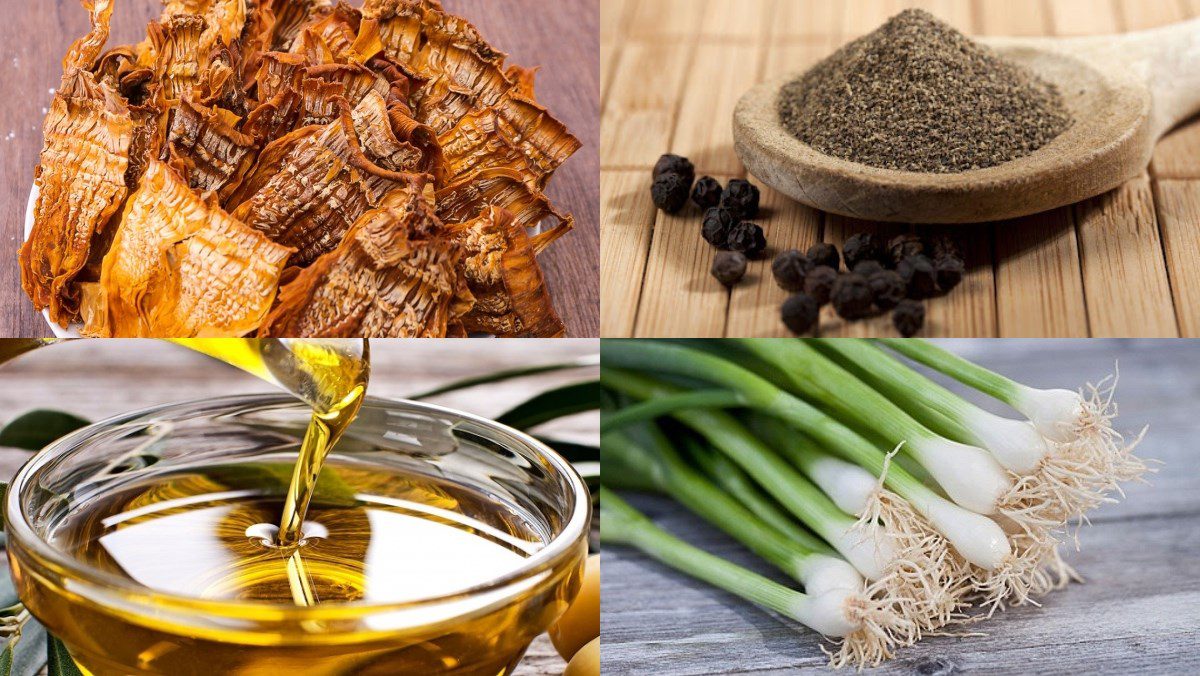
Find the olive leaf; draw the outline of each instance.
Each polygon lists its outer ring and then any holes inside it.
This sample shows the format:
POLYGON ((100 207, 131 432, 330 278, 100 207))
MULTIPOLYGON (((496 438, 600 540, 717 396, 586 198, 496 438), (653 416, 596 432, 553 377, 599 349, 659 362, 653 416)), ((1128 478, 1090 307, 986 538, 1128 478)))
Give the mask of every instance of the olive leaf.
POLYGON ((589 355, 568 361, 503 370, 455 381, 408 397, 414 400, 420 400, 455 391, 492 383, 532 376, 550 372, 582 368, 599 365, 599 355, 589 355))
POLYGON ((89 421, 69 413, 51 410, 40 409, 25 413, 10 422, 0 430, 0 445, 34 451, 40 450, 52 442, 63 436, 88 425, 89 421))
POLYGON ((19 636, 16 640, 9 643, 12 653, 12 676, 35 676, 41 673, 46 664, 47 653, 45 649, 47 633, 42 625, 30 617, 23 624, 19 636))
POLYGON ((2 574, 0 577, 0 617, 8 616, 17 614, 21 611, 20 602, 14 584, 9 574, 2 574))
POLYGON ((0 617, 5 618, 3 626, 3 636, 0 640, 7 639, 7 644, 0 659, 0 676, 34 676, 40 672, 46 663, 45 638, 45 629, 26 612, 19 600, 10 576, 0 572, 0 617))
POLYGON ((596 446, 535 435, 535 438, 550 447, 570 462, 574 463, 591 462, 598 462, 600 458, 600 448, 596 446))
POLYGON ((539 394, 510 410, 497 418, 498 422, 519 429, 525 430, 555 419, 599 408, 602 388, 599 380, 591 380, 559 387, 539 394))
POLYGON ((48 633, 47 638, 47 676, 84 676, 60 640, 48 633))

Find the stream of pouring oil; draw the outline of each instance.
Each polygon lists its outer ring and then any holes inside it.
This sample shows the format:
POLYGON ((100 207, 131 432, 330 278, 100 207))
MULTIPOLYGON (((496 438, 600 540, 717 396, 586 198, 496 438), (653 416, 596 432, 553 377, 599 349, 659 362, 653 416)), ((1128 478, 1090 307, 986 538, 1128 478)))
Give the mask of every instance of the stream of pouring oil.
MULTIPOLYGON (((313 413, 304 437, 283 506, 275 544, 288 556, 288 569, 294 603, 301 605, 316 604, 300 552, 304 520, 322 468, 330 451, 355 418, 362 404, 369 378, 369 343, 364 339, 170 339, 174 343, 227 363, 286 390, 312 407, 313 413)), ((0 340, 0 363, 54 342, 49 340, 0 340)))

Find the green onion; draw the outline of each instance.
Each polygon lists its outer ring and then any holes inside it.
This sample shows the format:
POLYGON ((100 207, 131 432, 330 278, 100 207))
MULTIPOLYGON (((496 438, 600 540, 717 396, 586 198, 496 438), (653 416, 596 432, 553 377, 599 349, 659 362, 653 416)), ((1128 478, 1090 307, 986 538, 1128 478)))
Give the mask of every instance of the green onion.
POLYGON ((894 350, 1009 405, 1027 417, 1046 438, 1061 442, 1071 442, 1081 429, 1107 419, 1106 411, 1108 402, 1100 403, 1099 397, 1087 402, 1079 393, 1064 389, 1037 389, 1023 385, 942 349, 926 341, 917 339, 908 340, 884 339, 883 343, 894 350))
MULTIPOLYGON (((882 578, 886 565, 896 557, 883 533, 873 535, 856 532, 856 520, 842 511, 823 493, 786 462, 775 455, 729 415, 720 411, 685 409, 672 412, 673 417, 699 433, 746 472, 783 506, 831 545, 870 580, 882 578)), ((639 375, 624 372, 615 368, 606 368, 602 373, 602 381, 605 386, 635 398, 648 399, 663 394, 669 396, 679 391, 639 375)), ((877 531, 876 524, 868 524, 868 531, 877 531)))
POLYGON ((787 537, 815 551, 832 551, 827 544, 795 521, 771 498, 763 493, 741 469, 722 454, 696 440, 689 438, 684 441, 690 456, 711 480, 732 496, 764 522, 787 537))
MULTIPOLYGON (((818 553, 816 549, 789 538, 768 525, 685 463, 669 445, 657 446, 652 454, 620 432, 610 432, 603 435, 602 443, 606 453, 619 458, 644 457, 645 461, 631 460, 629 464, 653 464, 655 468, 652 474, 661 491, 740 542, 760 557, 779 568, 791 577, 807 584, 806 573, 811 572, 818 559, 832 558, 818 553)), ((848 564, 844 564, 852 573, 853 587, 861 588, 861 579, 848 564)))
MULTIPOLYGON (((885 454, 857 433, 805 402, 783 391, 759 376, 717 356, 675 344, 611 339, 602 343, 604 366, 601 382, 610 387, 617 367, 625 366, 663 373, 700 376, 741 392, 751 407, 785 421, 816 439, 821 445, 856 463, 877 475, 882 475, 885 464, 885 454)), ((1012 553, 1001 529, 991 520, 960 508, 936 494, 899 467, 893 465, 887 473, 885 484, 906 500, 949 540, 955 549, 969 562, 989 570, 1000 567, 1012 553)), ((648 384, 643 380, 640 384, 640 398, 677 394, 679 390, 662 384, 648 384)), ((768 488, 769 492, 787 507, 787 503, 768 488)), ((747 469, 748 473, 766 486, 755 474, 747 469)))
POLYGON ((838 340, 813 341, 812 345, 832 356, 842 366, 886 396, 923 424, 948 438, 985 448, 1006 468, 1021 474, 1031 474, 1050 452, 1050 447, 1034 426, 1028 422, 1004 418, 986 411, 967 401, 890 356, 866 340, 838 340))
MULTIPOLYGON (((898 352, 943 373, 1006 403, 1026 416, 1037 431, 1051 443, 1037 460, 1036 479, 1021 481, 1007 501, 1013 505, 1005 513, 1020 509, 1023 518, 1051 523, 1064 522, 1110 500, 1108 493, 1120 491, 1118 482, 1139 479, 1147 470, 1146 463, 1132 454, 1142 435, 1127 443, 1111 426, 1117 410, 1111 399, 1116 379, 1109 386, 1089 386, 1091 394, 1087 399, 1078 393, 1063 389, 1040 390, 1022 385, 921 340, 889 341, 884 343, 898 352)), ((997 427, 984 421, 978 427, 983 435, 997 435, 997 427)), ((1029 459, 1009 459, 1015 472, 1029 467, 1029 459)))
POLYGON ((817 613, 805 594, 788 588, 758 574, 695 547, 664 531, 610 490, 601 487, 601 542, 631 546, 672 568, 736 595, 755 604, 807 625, 826 635, 847 636, 858 628, 847 623, 839 609, 817 613))
POLYGON ((673 410, 685 408, 731 408, 745 405, 744 399, 736 392, 728 390, 700 390, 689 392, 683 392, 677 395, 644 401, 603 416, 601 424, 601 432, 607 432, 637 422, 653 419, 673 410))
POLYGON ((1012 482, 1002 466, 984 449, 949 440, 934 433, 886 398, 801 340, 778 340, 736 341, 739 346, 777 369, 795 391, 852 424, 874 431, 894 446, 904 444, 903 448, 927 469, 937 482, 957 504, 981 514, 997 513, 998 502, 1012 487, 1012 482))

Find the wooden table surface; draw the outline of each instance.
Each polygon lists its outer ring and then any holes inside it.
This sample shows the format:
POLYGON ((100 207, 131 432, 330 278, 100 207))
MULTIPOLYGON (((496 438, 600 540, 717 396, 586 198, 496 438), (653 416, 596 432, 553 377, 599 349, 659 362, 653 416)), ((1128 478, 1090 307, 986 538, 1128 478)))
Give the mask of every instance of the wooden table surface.
MULTIPOLYGON (((46 408, 66 410, 93 420, 157 404, 221 395, 272 392, 274 388, 247 375, 173 345, 157 341, 113 340, 77 341, 44 349, 0 367, 0 425, 28 410, 46 408)), ((599 352, 597 340, 580 339, 555 341, 537 340, 488 341, 482 350, 477 342, 412 340, 372 341, 372 396, 402 397, 462 378, 528 364, 558 361, 599 352)), ((554 386, 584 379, 587 369, 556 373, 445 395, 432 402, 485 416, 497 416, 516 403, 554 386)), ((545 635, 535 641, 514 676, 558 676, 566 666, 545 635)), ((585 414, 550 423, 544 430, 552 436, 594 445, 598 443, 598 414, 585 414)), ((31 454, 0 446, 0 477, 7 481, 31 454)))
MULTIPOLYGON (((1064 674, 1188 674, 1200 671, 1200 464, 1195 442, 1200 401, 1200 345, 1193 341, 1043 341, 955 341, 947 347, 1022 382, 1041 387, 1077 386, 1110 373, 1115 359, 1120 359, 1119 430, 1132 431, 1151 425, 1138 455, 1163 462, 1148 484, 1127 486, 1127 499, 1096 511, 1081 534, 1081 551, 1064 548, 1065 559, 1088 581, 1043 597, 1043 607, 1016 607, 970 628, 987 636, 967 638, 933 637, 901 652, 896 660, 868 673, 938 676, 953 674, 1035 675, 1064 674)), ((632 551, 608 546, 603 552, 602 622, 604 674, 669 676, 748 673, 765 674, 828 673, 815 632, 787 624, 729 595, 675 573, 632 551)), ((782 581, 786 581, 731 540, 665 499, 635 496, 632 501, 666 529, 706 549, 782 581)))
MULTIPOLYGON (((603 0, 601 34, 602 92, 602 336, 784 336, 778 313, 786 294, 772 280, 768 261, 753 263, 744 282, 730 293, 708 274, 714 252, 699 236, 699 212, 692 206, 676 217, 656 212, 649 198, 650 168, 661 153, 672 152, 691 157, 699 173, 726 179, 746 175, 732 148, 730 115, 740 95, 759 81, 803 70, 851 39, 870 31, 907 6, 924 7, 970 35, 1065 35, 1102 34, 1148 28, 1200 15, 1199 0, 681 0, 603 0)), ((1108 195, 1017 221, 945 229, 963 239, 970 273, 952 295, 928 303, 928 336, 1090 337, 1200 337, 1200 131, 1198 121, 1177 130, 1160 145, 1148 172, 1108 195)), ((858 231, 894 232, 906 229, 857 221, 804 208, 769 190, 763 190, 764 224, 771 253, 823 241, 838 243, 858 231)), ((827 308, 822 318, 823 335, 893 335, 888 317, 846 325, 827 308)))
MULTIPOLYGON (((559 208, 576 216, 576 229, 539 257, 557 308, 573 337, 597 337, 599 318, 598 261, 599 87, 597 34, 599 11, 596 0, 444 0, 448 10, 468 17, 497 48, 510 54, 510 62, 528 66, 542 65, 537 82, 538 99, 566 124, 585 146, 558 170, 546 193, 559 208)), ((49 337, 49 330, 21 289, 17 253, 22 242, 25 208, 42 144, 42 121, 62 74, 61 61, 72 41, 87 32, 88 18, 78 0, 5 1, 0 26, 0 45, 4 45, 0 66, 0 270, 0 337, 49 337)), ((116 0, 110 46, 144 40, 147 21, 160 15, 161 0, 116 0)))

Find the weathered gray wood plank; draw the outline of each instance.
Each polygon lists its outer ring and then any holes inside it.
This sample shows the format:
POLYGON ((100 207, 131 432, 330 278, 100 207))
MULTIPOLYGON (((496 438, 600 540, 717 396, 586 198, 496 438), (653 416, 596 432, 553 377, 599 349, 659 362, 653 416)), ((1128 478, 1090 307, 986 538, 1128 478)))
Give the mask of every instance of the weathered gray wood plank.
MULTIPOLYGON (((1081 534, 1081 550, 1064 553, 1088 582, 1047 596, 1040 607, 1015 608, 975 627, 988 636, 968 638, 934 637, 903 651, 898 658, 873 674, 1079 674, 1102 673, 1179 674, 1200 672, 1200 454, 1195 443, 1200 414, 1200 344, 1187 341, 948 341, 945 345, 1018 380, 1042 387, 1073 387, 1111 372, 1114 360, 1120 360, 1120 428, 1151 427, 1140 453, 1165 463, 1149 485, 1132 485, 1124 503, 1102 507, 1081 534)), ((818 673, 826 670, 817 635, 803 627, 787 624, 729 595, 690 580, 628 550, 610 547, 605 551, 602 608, 604 673, 660 675, 818 673)), ((784 582, 782 578, 735 543, 662 497, 634 496, 632 501, 665 528, 707 549, 784 582)))

